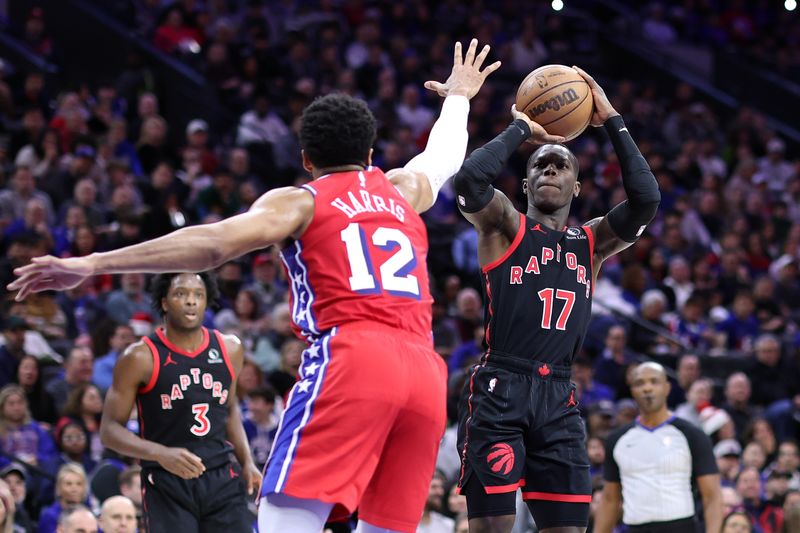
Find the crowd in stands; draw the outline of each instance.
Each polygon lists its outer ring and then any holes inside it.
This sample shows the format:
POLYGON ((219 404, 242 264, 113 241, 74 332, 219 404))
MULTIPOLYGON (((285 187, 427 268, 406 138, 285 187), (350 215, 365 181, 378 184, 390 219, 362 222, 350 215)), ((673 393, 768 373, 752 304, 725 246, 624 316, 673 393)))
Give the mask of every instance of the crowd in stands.
MULTIPOLYGON (((447 78, 454 42, 474 36, 493 45, 492 55, 505 63, 470 103, 470 150, 486 142, 508 124, 516 86, 528 71, 543 64, 570 61, 574 44, 556 14, 520 17, 511 3, 411 2, 196 1, 133 0, 106 3, 161 52, 186 58, 205 75, 225 107, 240 118, 230 131, 212 131, 200 113, 185 125, 166 122, 158 94, 126 85, 128 78, 88 80, 79 87, 62 86, 38 71, 21 71, 0 81, 0 287, 13 280, 12 270, 38 255, 79 256, 140 242, 190 224, 207 223, 244 211, 264 190, 308 181, 300 163, 297 129, 303 107, 318 95, 339 90, 366 100, 379 122, 373 162, 385 170, 401 166, 422 149, 441 102, 422 88, 423 80, 447 78)), ((593 321, 582 353, 574 360, 573 373, 589 433, 588 447, 598 488, 602 486, 603 440, 610 430, 636 417, 626 378, 642 360, 656 359, 671 368, 670 408, 709 434, 721 470, 726 509, 744 509, 756 532, 781 533, 800 505, 800 329, 800 159, 754 108, 724 114, 686 85, 659 86, 639 80, 609 79, 596 72, 651 166, 662 192, 658 217, 634 246, 606 263, 595 287, 593 321)), ((131 342, 159 326, 143 274, 95 277, 68 292, 35 294, 18 303, 7 293, 2 304, 0 376, 0 475, 10 486, 17 504, 17 523, 27 531, 53 532, 61 510, 80 502, 96 509, 112 494, 124 494, 140 506, 137 466, 103 448, 98 437, 99 414, 117 357, 131 342)), ((294 382, 304 345, 292 336, 286 282, 277 247, 222 265, 217 272, 222 295, 220 308, 207 312, 206 325, 241 337, 248 355, 238 383, 247 433, 258 465, 266 461, 286 394, 294 382)), ((459 216, 451 188, 445 187, 433 209, 424 216, 430 232, 435 345, 450 371, 449 415, 452 425, 467 369, 483 354, 483 314, 475 230, 459 216)), ((573 203, 572 224, 603 215, 624 197, 617 160, 601 130, 591 130, 569 144, 580 162, 581 196, 573 203)), ((446 431, 420 532, 464 531, 464 501, 452 491, 458 472, 454 424, 446 431)), ((58 57, 59 43, 47 36, 42 10, 34 7, 25 24, 30 49, 45 57, 58 57)), ((520 182, 530 146, 515 154, 496 184, 524 211, 525 201, 520 182)), ((138 429, 134 412, 129 429, 138 429)))

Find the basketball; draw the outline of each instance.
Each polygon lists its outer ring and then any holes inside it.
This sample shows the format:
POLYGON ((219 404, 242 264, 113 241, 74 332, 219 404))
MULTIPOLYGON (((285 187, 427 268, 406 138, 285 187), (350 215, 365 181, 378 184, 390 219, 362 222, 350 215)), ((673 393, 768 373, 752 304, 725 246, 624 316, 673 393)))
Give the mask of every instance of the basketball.
POLYGON ((593 99, 589 85, 574 69, 563 65, 545 65, 534 70, 523 80, 518 89, 516 97, 516 108, 544 127, 549 134, 563 136, 569 141, 582 133, 589 124, 593 110, 593 99))

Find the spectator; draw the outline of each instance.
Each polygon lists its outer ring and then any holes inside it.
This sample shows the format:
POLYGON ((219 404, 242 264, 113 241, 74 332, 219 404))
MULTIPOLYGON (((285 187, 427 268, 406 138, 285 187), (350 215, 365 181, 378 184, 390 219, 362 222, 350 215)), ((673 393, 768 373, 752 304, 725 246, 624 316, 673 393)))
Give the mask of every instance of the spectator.
POLYGON ((127 324, 135 313, 144 312, 153 319, 153 314, 152 303, 149 296, 145 290, 145 278, 143 274, 137 273, 127 273, 120 276, 120 289, 110 293, 106 301, 106 305, 110 318, 119 324, 127 324))
POLYGON ((14 219, 19 219, 23 218, 25 206, 30 199, 38 199, 44 208, 46 224, 51 225, 55 223, 55 217, 53 207, 49 196, 36 188, 35 177, 31 168, 21 165, 16 168, 10 181, 11 188, 0 191, 0 231, 14 219))
POLYGON ((710 405, 713 389, 713 384, 708 379, 701 379, 696 381, 691 385, 687 394, 687 401, 676 408, 675 415, 691 422, 698 427, 702 426, 700 415, 703 409, 710 405))
POLYGON ((738 441, 731 439, 725 439, 717 443, 713 449, 714 454, 721 478, 722 487, 733 487, 737 476, 741 468, 740 458, 742 451, 741 446, 738 441))
POLYGON ((741 440, 747 425, 755 413, 753 408, 749 403, 751 392, 750 379, 742 372, 736 372, 728 377, 725 388, 725 394, 726 402, 722 405, 731 417, 736 428, 736 435, 737 439, 741 440))
POLYGON ((727 514, 724 519, 721 533, 753 533, 753 525, 752 520, 747 513, 740 511, 734 511, 727 514))
POLYGON ((96 359, 93 366, 93 371, 92 382, 104 391, 110 387, 112 379, 114 367, 119 357, 129 345, 136 341, 132 328, 126 324, 117 324, 109 339, 110 351, 104 355, 96 359))
POLYGON ((259 145, 274 145, 283 137, 289 134, 289 129, 286 124, 271 107, 269 97, 264 93, 260 93, 255 96, 253 109, 244 113, 240 119, 237 136, 237 145, 245 147, 252 144, 259 145))
POLYGON ((10 384, 0 389, 0 445, 0 449, 8 455, 0 456, 0 465, 7 464, 10 457, 32 465, 38 465, 43 464, 55 455, 55 446, 49 434, 31 419, 24 390, 17 385, 10 384))
POLYGON ((28 328, 27 322, 21 317, 12 315, 6 317, 3 323, 3 334, 4 342, 0 347, 0 387, 4 386, 12 382, 16 375, 22 360, 26 355, 24 351, 25 332, 28 328))
POLYGON ((627 366, 635 360, 635 355, 631 351, 627 349, 627 334, 624 327, 620 325, 614 325, 609 328, 605 338, 605 347, 594 365, 594 374, 597 382, 607 386, 613 391, 619 391, 625 379, 625 370, 627 366))
POLYGON ((127 467, 119 474, 119 485, 121 495, 129 499, 134 505, 140 532, 144 530, 142 511, 141 469, 138 465, 127 467))
POLYGON ((589 408, 596 403, 605 400, 610 401, 614 399, 612 390, 608 387, 594 380, 591 360, 585 357, 579 356, 572 361, 572 380, 576 386, 576 389, 578 402, 584 409, 589 408))
POLYGON ((63 378, 59 377, 52 380, 46 385, 46 390, 51 396, 57 406, 64 406, 67 402, 70 393, 77 388, 90 382, 93 372, 93 356, 90 349, 86 347, 77 346, 70 350, 68 357, 64 360, 64 371, 63 378))
MULTIPOLYGON (((52 457, 40 466, 55 479, 61 467, 68 463, 81 465, 85 472, 92 472, 97 463, 92 460, 89 451, 89 439, 85 428, 80 423, 68 419, 63 423, 59 424, 54 431, 54 435, 58 449, 60 453, 52 457)), ((44 480, 41 484, 39 494, 39 504, 51 504, 54 500, 54 483, 50 480, 44 480)))
POLYGON ((39 533, 53 533, 57 532, 57 527, 63 529, 63 521, 60 516, 65 513, 71 518, 75 512, 70 509, 86 501, 88 494, 88 482, 85 470, 77 463, 67 463, 60 468, 57 474, 55 493, 56 501, 50 506, 42 510, 38 529, 39 533))
POLYGON ((282 278, 279 266, 280 259, 277 256, 276 249, 272 248, 258 253, 253 260, 252 267, 253 281, 244 288, 254 291, 258 297, 260 301, 259 305, 265 314, 271 312, 274 306, 285 298, 287 288, 285 282, 282 278))
POLYGON ((275 410, 276 397, 274 391, 270 388, 258 388, 248 392, 247 396, 249 408, 247 418, 243 421, 245 430, 256 465, 261 469, 267 461, 278 426, 278 417, 275 410))
POLYGON ((55 424, 57 417, 57 413, 53 399, 45 389, 43 385, 43 379, 39 361, 36 357, 29 355, 25 355, 20 362, 17 372, 16 381, 19 386, 25 391, 28 404, 32 418, 44 424, 55 424))
MULTIPOLYGON (((78 386, 71 391, 62 410, 62 417, 56 427, 56 431, 64 425, 73 422, 78 423, 85 432, 88 439, 88 449, 91 457, 95 462, 101 459, 103 448, 99 436, 99 428, 103 405, 103 402, 99 388, 90 382, 78 386)), ((87 472, 92 471, 88 467, 87 472)))
POLYGON ((54 531, 57 533, 98 533, 98 524, 96 518, 88 508, 83 505, 73 505, 61 513, 58 519, 58 526, 53 530, 43 530, 40 524, 40 533, 54 531))
POLYGON ((101 509, 99 524, 104 533, 134 533, 137 529, 136 509, 132 501, 128 498, 124 496, 113 496, 103 502, 101 509))
POLYGON ((267 382, 282 398, 286 398, 289 391, 295 384, 302 359, 302 355, 305 345, 301 342, 295 339, 288 338, 281 346, 280 355, 280 364, 278 368, 269 373, 267 377, 267 382))
POLYGON ((780 342, 777 338, 769 334, 764 334, 757 338, 754 345, 755 357, 752 361, 747 373, 752 381, 752 400, 756 405, 767 406, 781 399, 793 397, 795 393, 800 392, 798 385, 798 372, 796 367, 792 362, 782 358, 780 342))
POLYGON ((15 509, 13 519, 14 529, 5 528, 1 530, 5 533, 7 531, 33 533, 34 526, 25 506, 27 495, 27 488, 26 483, 29 476, 25 467, 17 463, 13 463, 0 470, 0 477, 7 485, 12 497, 15 505, 15 509))
POLYGON ((690 389, 692 384, 699 379, 701 375, 700 360, 695 354, 687 354, 680 357, 677 364, 677 371, 676 380, 673 384, 668 399, 668 405, 674 407, 686 401, 686 392, 690 389))
POLYGON ((430 483, 429 491, 422 517, 416 531, 418 533, 451 533, 454 529, 455 524, 453 520, 445 516, 441 513, 445 492, 444 488, 446 481, 445 475, 440 471, 436 471, 430 483))

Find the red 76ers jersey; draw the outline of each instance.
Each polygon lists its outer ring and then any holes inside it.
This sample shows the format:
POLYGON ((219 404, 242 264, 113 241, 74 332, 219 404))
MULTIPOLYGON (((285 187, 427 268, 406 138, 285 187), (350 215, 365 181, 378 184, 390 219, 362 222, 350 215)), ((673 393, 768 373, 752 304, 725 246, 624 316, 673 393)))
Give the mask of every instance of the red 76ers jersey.
POLYGON ((426 261, 428 246, 426 228, 419 216, 379 168, 369 167, 365 170, 328 174, 303 187, 314 195, 315 205, 313 220, 301 238, 282 250, 281 254, 291 286, 291 310, 295 332, 309 340, 334 327, 357 321, 375 321, 431 338, 431 303, 426 261))

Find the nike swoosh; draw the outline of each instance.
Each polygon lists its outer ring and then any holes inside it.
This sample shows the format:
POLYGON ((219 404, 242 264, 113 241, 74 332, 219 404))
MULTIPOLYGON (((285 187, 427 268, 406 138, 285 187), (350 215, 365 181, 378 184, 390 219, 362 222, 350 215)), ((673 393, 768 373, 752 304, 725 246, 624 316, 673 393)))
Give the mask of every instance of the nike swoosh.
POLYGON ((620 132, 626 131, 626 132, 628 131, 627 127, 623 127, 618 130, 620 132))
POLYGON ((518 126, 516 126, 516 127, 521 135, 525 135, 526 133, 524 129, 518 126))

